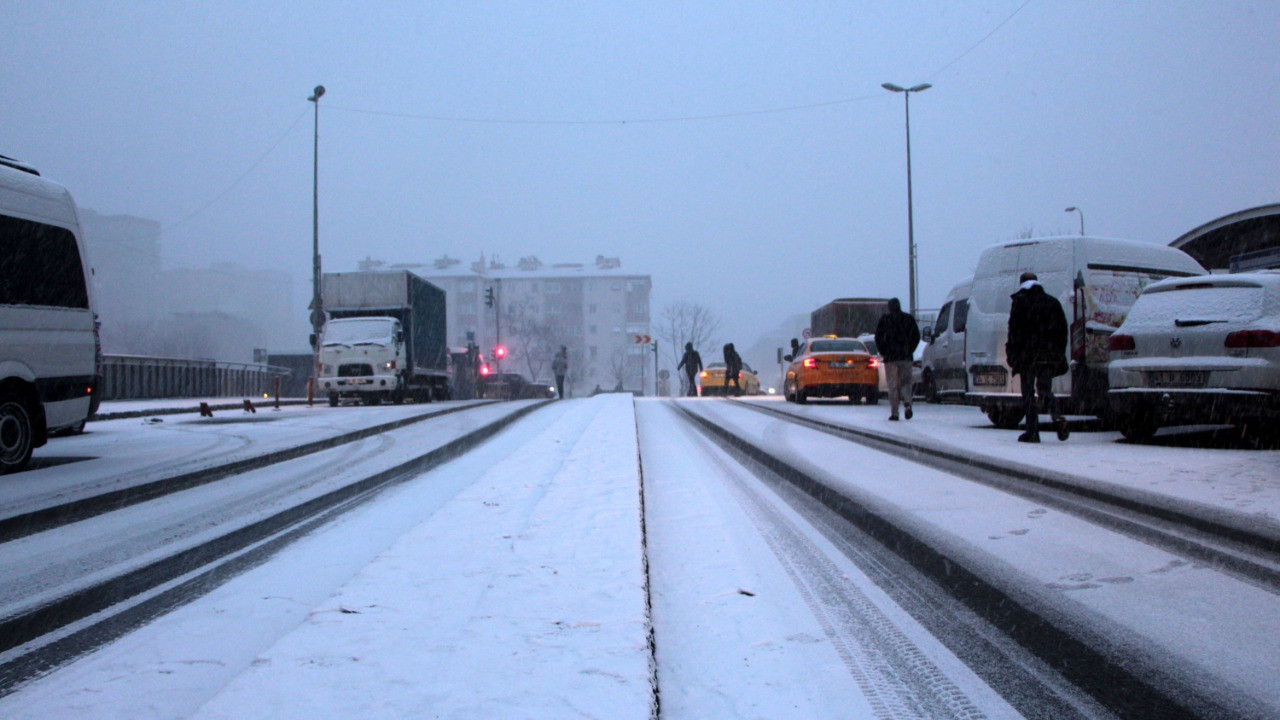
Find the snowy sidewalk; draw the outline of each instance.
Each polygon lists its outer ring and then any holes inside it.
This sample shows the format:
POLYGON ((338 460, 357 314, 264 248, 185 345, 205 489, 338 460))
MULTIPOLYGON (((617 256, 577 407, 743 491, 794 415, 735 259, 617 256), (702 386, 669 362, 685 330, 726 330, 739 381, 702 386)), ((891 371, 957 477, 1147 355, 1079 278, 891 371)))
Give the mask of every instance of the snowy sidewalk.
POLYGON ((648 618, 641 538, 638 457, 634 413, 630 396, 606 396, 558 404, 564 410, 544 427, 488 470, 309 613, 305 622, 279 640, 201 709, 196 718, 302 718, 649 717, 652 697, 648 618))

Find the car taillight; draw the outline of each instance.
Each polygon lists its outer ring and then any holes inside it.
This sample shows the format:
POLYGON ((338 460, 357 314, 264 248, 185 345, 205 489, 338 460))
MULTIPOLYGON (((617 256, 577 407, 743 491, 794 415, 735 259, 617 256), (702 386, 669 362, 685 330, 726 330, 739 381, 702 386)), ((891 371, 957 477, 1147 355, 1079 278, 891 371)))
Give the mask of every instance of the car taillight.
POLYGON ((879 366, 879 360, 875 357, 870 357, 868 360, 868 368, 875 368, 879 366))
POLYGON ((1108 349, 1111 351, 1132 351, 1136 349, 1136 343, 1132 336, 1115 333, 1110 336, 1108 340, 1108 349))
POLYGON ((1233 332, 1227 335, 1223 345, 1228 348, 1269 348, 1280 347, 1280 333, 1267 330, 1246 330, 1233 332))
POLYGON ((817 363, 816 359, 812 358, 806 358, 803 362, 803 367, 805 368, 812 369, 817 367, 817 363))

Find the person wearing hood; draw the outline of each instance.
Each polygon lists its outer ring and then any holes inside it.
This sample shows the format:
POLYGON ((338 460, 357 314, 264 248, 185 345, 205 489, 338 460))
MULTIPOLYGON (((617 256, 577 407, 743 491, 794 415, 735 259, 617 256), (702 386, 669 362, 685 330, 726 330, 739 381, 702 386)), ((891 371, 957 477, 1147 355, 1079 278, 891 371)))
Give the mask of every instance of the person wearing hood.
POLYGON ((724 346, 724 360, 726 367, 723 386, 724 395, 727 396, 729 392, 729 385, 731 381, 735 389, 735 395, 742 395, 739 377, 742 370, 742 360, 734 347, 733 343, 729 343, 724 346))
POLYGON ((1019 442, 1040 443, 1038 417, 1042 409, 1048 412, 1053 420, 1060 441, 1065 441, 1069 434, 1065 418, 1060 412, 1052 388, 1053 378, 1068 372, 1066 353, 1068 337, 1068 325, 1060 302, 1044 290, 1034 273, 1026 272, 1019 277, 1020 287, 1012 296, 1006 347, 1006 360, 1014 375, 1019 376, 1025 417, 1026 431, 1017 438, 1019 442))
POLYGON ((905 404, 905 417, 909 420, 913 417, 912 404, 912 364, 914 352, 921 338, 917 321, 911 314, 903 311, 898 297, 888 300, 888 311, 879 318, 875 332, 875 342, 885 366, 885 376, 891 409, 890 421, 897 421, 900 401, 905 404))
POLYGON ((684 354, 677 367, 677 370, 683 369, 687 380, 687 388, 686 395, 696 397, 698 394, 696 383, 696 377, 703 367, 700 355, 693 347, 692 342, 686 342, 684 354))

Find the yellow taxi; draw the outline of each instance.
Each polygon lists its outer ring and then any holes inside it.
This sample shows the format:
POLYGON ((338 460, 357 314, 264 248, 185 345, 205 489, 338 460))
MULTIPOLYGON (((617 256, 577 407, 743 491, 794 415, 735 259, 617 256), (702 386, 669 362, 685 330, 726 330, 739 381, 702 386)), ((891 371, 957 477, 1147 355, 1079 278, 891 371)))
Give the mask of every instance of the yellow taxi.
MULTIPOLYGON (((713 362, 706 366, 700 375, 701 395, 705 396, 726 395, 725 386, 726 365, 722 362, 713 362)), ((760 381, 752 369, 744 362, 739 377, 739 384, 742 395, 756 395, 760 393, 760 381)), ((729 393, 734 393, 733 386, 730 384, 729 393)))
POLYGON ((850 403, 862 400, 867 404, 876 404, 879 396, 879 361, 863 342, 852 338, 816 338, 807 340, 801 347, 798 354, 791 358, 784 380, 784 396, 789 401, 804 403, 811 397, 835 398, 847 396, 850 403))

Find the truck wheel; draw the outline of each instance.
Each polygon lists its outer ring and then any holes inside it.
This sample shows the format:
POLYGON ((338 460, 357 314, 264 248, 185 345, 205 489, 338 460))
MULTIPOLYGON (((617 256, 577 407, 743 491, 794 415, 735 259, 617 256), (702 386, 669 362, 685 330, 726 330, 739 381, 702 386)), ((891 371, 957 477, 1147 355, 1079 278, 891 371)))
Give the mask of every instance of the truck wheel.
POLYGON ((1010 430, 1017 429, 1023 418, 1023 413, 1019 410, 1015 408, 993 407, 985 411, 992 424, 1001 429, 1010 430))
POLYGON ((31 417, 27 407, 18 396, 12 393, 0 394, 0 474, 6 474, 20 471, 26 467, 31 459, 33 448, 33 431, 31 417))
POLYGON ((339 403, 339 397, 337 393, 329 393, 328 398, 328 403, 330 407, 337 407, 339 403))

